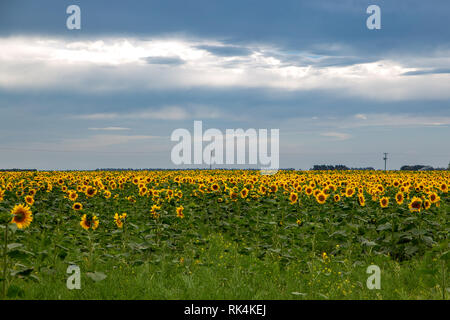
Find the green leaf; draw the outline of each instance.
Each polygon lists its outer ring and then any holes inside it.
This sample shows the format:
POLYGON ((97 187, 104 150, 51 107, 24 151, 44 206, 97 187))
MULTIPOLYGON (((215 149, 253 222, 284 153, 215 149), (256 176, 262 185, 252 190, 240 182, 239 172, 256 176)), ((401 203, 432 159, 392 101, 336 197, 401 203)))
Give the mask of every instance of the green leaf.
POLYGON ((336 236, 346 237, 347 235, 347 234, 344 230, 340 230, 335 232, 334 232, 329 236, 332 238, 336 236))
POLYGON ((34 269, 35 268, 24 268, 26 269, 19 270, 15 270, 11 271, 11 276, 15 276, 24 277, 30 276, 30 275, 34 269))
POLYGON ((450 258, 450 251, 447 251, 443 253, 440 257, 440 259, 445 260, 449 260, 450 258))
POLYGON ((96 282, 102 281, 102 280, 106 279, 107 276, 103 273, 101 272, 97 272, 97 271, 95 272, 87 272, 86 275, 87 276, 91 279, 96 282))
POLYGON ((381 225, 380 224, 377 228, 377 231, 391 230, 392 228, 392 224, 389 222, 386 223, 381 225))
POLYGON ((412 256, 415 252, 419 251, 418 250, 417 246, 414 246, 410 245, 405 248, 405 253, 410 256, 412 256))
POLYGON ((20 259, 18 260, 26 259, 30 256, 34 256, 34 253, 21 249, 15 249, 13 250, 8 252, 7 255, 12 258, 15 259, 20 259))
POLYGON ((8 250, 12 250, 23 246, 22 244, 18 243, 11 243, 7 245, 8 250))
POLYGON ((15 285, 10 285, 7 291, 7 297, 12 298, 22 297, 25 295, 25 291, 21 288, 15 285))
POLYGON ((376 242, 365 240, 363 240, 361 244, 367 246, 376 246, 377 244, 376 242))

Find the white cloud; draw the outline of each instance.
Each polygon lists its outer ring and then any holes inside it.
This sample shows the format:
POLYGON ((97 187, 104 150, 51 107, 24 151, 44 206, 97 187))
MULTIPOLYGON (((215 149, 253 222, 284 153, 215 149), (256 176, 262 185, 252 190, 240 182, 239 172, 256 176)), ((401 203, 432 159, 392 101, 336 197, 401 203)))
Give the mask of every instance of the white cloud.
POLYGON ((199 118, 206 119, 211 119, 223 117, 223 114, 215 108, 206 106, 195 106, 189 109, 176 106, 169 106, 158 109, 147 109, 135 112, 121 113, 99 113, 80 115, 73 116, 76 118, 87 120, 101 120, 124 119, 142 119, 165 120, 182 120, 199 118))
POLYGON ((329 137, 334 138, 337 140, 347 140, 351 138, 351 135, 346 133, 334 132, 324 132, 326 133, 321 133, 321 136, 329 137))
MULTIPOLYGON (((402 57, 393 57, 388 60, 339 66, 322 66, 307 62, 299 63, 283 61, 284 53, 276 48, 262 45, 242 48, 248 49, 249 55, 224 56, 202 49, 202 46, 227 46, 221 42, 201 39, 157 38, 146 40, 131 38, 109 38, 102 40, 81 40, 75 42, 62 38, 9 37, 0 39, 0 89, 27 89, 56 90, 62 88, 89 92, 145 89, 175 89, 197 87, 232 87, 275 88, 281 90, 333 90, 339 95, 355 96, 383 100, 432 99, 450 99, 450 74, 423 74, 412 77, 403 74, 425 67, 444 68, 450 66, 450 55, 446 52, 435 52, 432 57, 408 57, 408 67, 402 61, 402 57), (148 61, 166 61, 166 63, 147 63, 148 61), (167 63, 171 61, 183 61, 183 63, 167 63)), ((176 112, 168 117, 184 117, 187 116, 176 112)), ((151 114, 150 117, 164 118, 165 115, 151 114)), ((304 62, 309 54, 303 53, 304 62)))
POLYGON ((363 120, 367 120, 367 116, 363 114, 356 114, 355 117, 357 119, 363 120))
POLYGON ((102 128, 89 128, 89 130, 98 131, 121 131, 130 130, 130 128, 118 127, 106 127, 102 128))
POLYGON ((100 134, 81 138, 63 138, 60 142, 52 143, 35 143, 32 147, 48 150, 54 150, 62 152, 91 151, 95 151, 104 150, 112 146, 126 145, 135 142, 151 141, 152 140, 161 138, 160 136, 142 135, 138 135, 100 134))
POLYGON ((308 117, 300 118, 292 118, 276 124, 279 128, 285 128, 280 131, 281 136, 285 134, 291 136, 299 135, 304 136, 310 134, 320 134, 321 136, 332 137, 342 140, 350 138, 353 130, 360 128, 394 129, 431 127, 432 128, 446 128, 450 126, 450 117, 440 116, 417 115, 405 114, 374 113, 372 114, 364 114, 364 117, 357 117, 354 115, 350 115, 334 117, 325 117, 312 121, 308 117), (350 133, 341 133, 341 131, 345 131, 350 133), (301 132, 296 128, 302 128, 301 132))
POLYGON ((337 122, 340 127, 367 127, 371 126, 386 127, 412 127, 435 126, 445 126, 450 125, 450 117, 440 116, 400 114, 379 113, 381 114, 373 114, 357 115, 354 117, 362 121, 356 121, 353 119, 344 118, 337 122))

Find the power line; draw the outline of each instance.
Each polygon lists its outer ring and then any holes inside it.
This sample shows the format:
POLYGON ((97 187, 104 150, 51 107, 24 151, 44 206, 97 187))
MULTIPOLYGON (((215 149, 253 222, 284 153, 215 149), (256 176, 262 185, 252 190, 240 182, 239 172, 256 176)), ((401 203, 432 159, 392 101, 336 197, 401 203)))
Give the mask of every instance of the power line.
POLYGON ((384 153, 384 155, 383 159, 385 163, 384 169, 386 172, 387 166, 387 160, 388 158, 387 157, 388 153, 384 153))

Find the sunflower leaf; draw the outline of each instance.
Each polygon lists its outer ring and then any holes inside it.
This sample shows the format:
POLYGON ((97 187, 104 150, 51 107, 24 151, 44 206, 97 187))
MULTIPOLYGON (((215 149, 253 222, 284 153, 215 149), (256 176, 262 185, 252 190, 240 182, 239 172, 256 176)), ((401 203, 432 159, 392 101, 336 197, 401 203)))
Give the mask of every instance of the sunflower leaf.
POLYGON ((95 272, 87 272, 86 275, 87 276, 91 279, 96 282, 102 281, 102 280, 106 279, 107 276, 103 273, 101 272, 97 272, 97 271, 95 272))

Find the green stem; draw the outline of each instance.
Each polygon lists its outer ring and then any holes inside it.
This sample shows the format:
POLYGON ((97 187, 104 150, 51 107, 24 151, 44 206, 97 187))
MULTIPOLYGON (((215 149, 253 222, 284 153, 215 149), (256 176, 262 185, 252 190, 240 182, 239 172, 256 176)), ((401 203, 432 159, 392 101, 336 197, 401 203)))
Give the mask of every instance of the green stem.
POLYGON ((126 226, 126 221, 124 221, 123 224, 122 241, 122 246, 124 251, 125 251, 127 239, 126 226))
POLYGON ((8 224, 5 224, 5 233, 4 240, 3 259, 3 282, 2 297, 4 300, 6 296, 6 292, 7 278, 6 280, 7 272, 7 253, 8 233, 8 228, 9 230, 8 224))
POLYGON ((446 284, 446 270, 445 261, 441 261, 442 269, 442 285, 441 283, 442 290, 443 300, 446 300, 446 289, 447 291, 446 284))
POLYGON ((89 254, 89 259, 88 268, 90 269, 93 265, 93 260, 92 262, 93 256, 93 245, 91 235, 90 229, 89 231, 88 229, 89 246, 90 251, 89 254))

